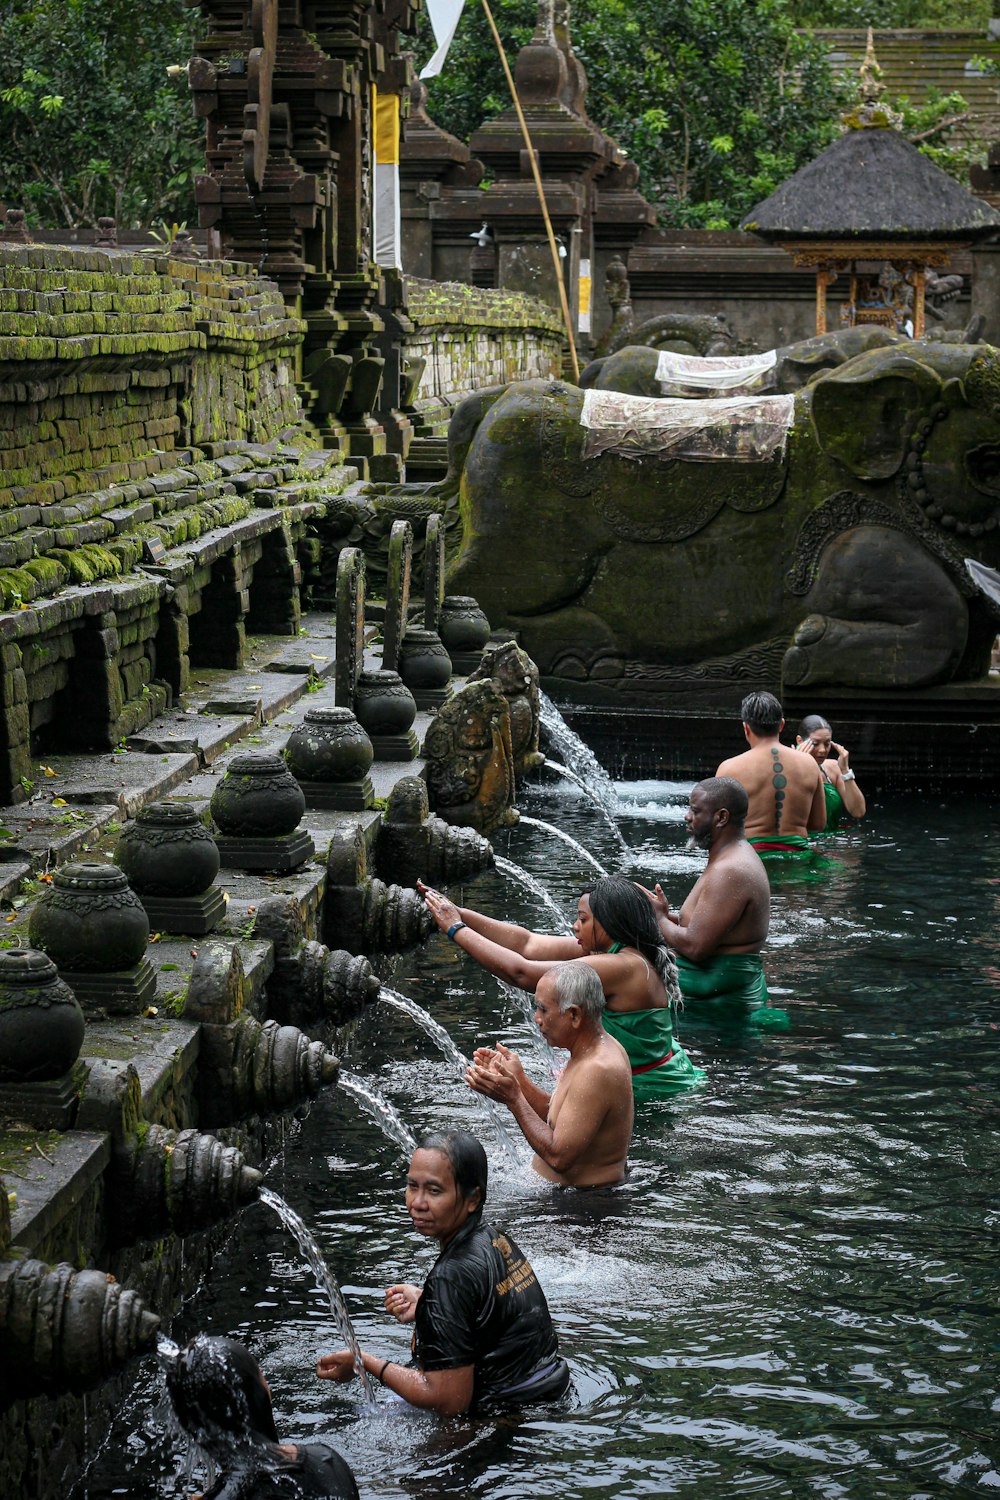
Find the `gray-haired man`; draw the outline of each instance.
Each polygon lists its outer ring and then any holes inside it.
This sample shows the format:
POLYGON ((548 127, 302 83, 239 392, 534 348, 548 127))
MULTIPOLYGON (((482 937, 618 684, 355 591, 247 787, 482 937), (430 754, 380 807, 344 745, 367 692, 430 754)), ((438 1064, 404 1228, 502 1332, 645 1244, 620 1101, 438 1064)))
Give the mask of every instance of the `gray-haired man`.
POLYGON ((478 1048, 466 1076, 471 1088, 507 1105, 535 1153, 531 1164, 540 1175, 562 1185, 586 1187, 616 1183, 623 1179, 633 1123, 632 1069, 624 1048, 604 1030, 601 1018, 605 1001, 600 978, 590 965, 580 960, 555 965, 539 979, 536 991, 535 1023, 551 1046, 568 1049, 570 1057, 551 1095, 526 1077, 519 1056, 499 1042, 495 1049, 478 1048))

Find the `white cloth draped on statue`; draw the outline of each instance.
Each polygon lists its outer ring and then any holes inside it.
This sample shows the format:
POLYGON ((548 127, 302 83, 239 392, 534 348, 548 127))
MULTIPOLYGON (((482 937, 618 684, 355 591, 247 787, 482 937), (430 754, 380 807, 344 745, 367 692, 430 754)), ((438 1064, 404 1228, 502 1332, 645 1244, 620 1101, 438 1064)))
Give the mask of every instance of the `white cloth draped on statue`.
POLYGON ((686 390, 703 391, 726 391, 731 393, 751 391, 776 364, 777 351, 773 349, 764 353, 747 356, 719 357, 702 357, 685 355, 666 350, 660 351, 655 374, 655 378, 665 396, 683 394, 686 390))
POLYGON ((704 400, 637 397, 611 391, 588 389, 584 391, 580 423, 587 431, 584 456, 589 458, 608 452, 628 459, 652 455, 668 460, 759 462, 783 455, 796 401, 793 395, 730 397, 704 400))

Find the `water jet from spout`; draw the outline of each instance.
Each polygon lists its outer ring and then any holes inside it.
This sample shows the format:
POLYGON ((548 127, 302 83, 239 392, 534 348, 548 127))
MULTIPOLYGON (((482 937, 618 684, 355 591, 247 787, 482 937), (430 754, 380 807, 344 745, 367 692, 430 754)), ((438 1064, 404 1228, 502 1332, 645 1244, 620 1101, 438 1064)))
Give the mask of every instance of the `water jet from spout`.
POLYGON ((260 1198, 276 1215, 293 1236, 320 1286, 326 1292, 338 1334, 352 1354, 356 1372, 364 1393, 366 1404, 375 1405, 375 1399, 371 1383, 363 1364, 360 1347, 339 1285, 307 1225, 282 1197, 265 1186, 260 1192, 260 1198))

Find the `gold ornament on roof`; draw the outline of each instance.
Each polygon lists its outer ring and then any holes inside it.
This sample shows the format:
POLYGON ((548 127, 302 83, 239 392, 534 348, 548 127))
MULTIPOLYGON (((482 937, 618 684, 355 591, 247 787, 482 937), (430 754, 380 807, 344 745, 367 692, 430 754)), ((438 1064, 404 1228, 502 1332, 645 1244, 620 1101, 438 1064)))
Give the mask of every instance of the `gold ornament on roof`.
POLYGON ((884 88, 881 69, 876 58, 872 29, 868 27, 866 53, 859 69, 858 102, 841 117, 845 129, 886 128, 899 129, 903 118, 901 113, 892 109, 882 99, 884 88))

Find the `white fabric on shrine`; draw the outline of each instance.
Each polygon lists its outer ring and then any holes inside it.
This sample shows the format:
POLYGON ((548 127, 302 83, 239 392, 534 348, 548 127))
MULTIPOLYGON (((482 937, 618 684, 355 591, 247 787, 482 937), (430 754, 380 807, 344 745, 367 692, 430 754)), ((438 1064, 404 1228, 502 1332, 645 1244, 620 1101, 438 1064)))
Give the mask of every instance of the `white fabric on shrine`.
POLYGON ((584 457, 610 452, 629 459, 652 455, 668 460, 757 462, 783 454, 793 417, 795 396, 787 395, 729 397, 700 400, 650 398, 588 388, 584 392, 580 423, 587 431, 584 457))
POLYGON ((726 391, 746 390, 776 365, 777 351, 773 350, 751 356, 711 357, 689 356, 666 350, 659 353, 655 377, 665 395, 678 394, 686 389, 726 391))

